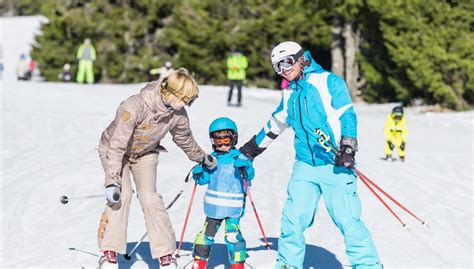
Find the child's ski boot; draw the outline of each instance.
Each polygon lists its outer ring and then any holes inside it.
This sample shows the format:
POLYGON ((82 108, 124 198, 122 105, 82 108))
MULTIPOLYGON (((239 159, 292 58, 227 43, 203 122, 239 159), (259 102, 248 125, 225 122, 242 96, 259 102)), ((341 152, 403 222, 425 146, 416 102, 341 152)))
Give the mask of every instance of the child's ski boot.
POLYGON ((207 261, 198 259, 199 258, 195 258, 192 264, 192 269, 206 269, 207 265, 207 261))

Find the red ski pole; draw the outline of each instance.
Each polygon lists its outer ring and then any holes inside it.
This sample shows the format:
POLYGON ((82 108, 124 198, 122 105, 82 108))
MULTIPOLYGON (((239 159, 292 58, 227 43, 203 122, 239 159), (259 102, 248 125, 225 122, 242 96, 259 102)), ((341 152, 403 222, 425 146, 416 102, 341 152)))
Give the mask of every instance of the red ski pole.
MULTIPOLYGON (((377 185, 357 169, 353 168, 352 170, 359 176, 363 182, 369 189, 383 204, 402 224, 405 228, 406 225, 400 219, 378 194, 370 187, 368 183, 372 184, 373 186, 393 202, 398 206, 404 210, 416 219, 421 222, 421 224, 429 228, 430 228, 430 226, 426 224, 427 223, 419 218, 409 210, 402 205, 396 200, 377 185)), ((331 141, 327 141, 329 143, 329 147, 331 151, 335 154, 337 154, 337 150, 333 144, 332 145, 331 141)), ((321 137, 320 130, 316 128, 315 132, 321 137)), ((325 142, 323 143, 327 146, 325 142)), ((322 140, 326 141, 326 139, 322 140)))
POLYGON ((366 176, 361 172, 358 169, 354 168, 354 171, 358 174, 361 179, 365 179, 366 181, 372 185, 383 194, 398 206, 402 209, 408 213, 416 219, 421 222, 422 225, 427 225, 425 226, 429 227, 424 220, 423 220, 418 217, 413 213, 396 200, 390 195, 381 188, 375 183, 366 176))
POLYGON ((186 215, 185 220, 181 234, 180 240, 176 255, 174 255, 178 258, 180 257, 179 253, 181 248, 184 235, 189 217, 192 205, 195 195, 198 183, 196 182, 193 189, 190 201, 186 215))
POLYGON ((244 185, 245 189, 250 201, 254 212, 260 229, 264 239, 266 246, 267 250, 270 250, 270 246, 268 242, 267 238, 265 234, 258 214, 254 203, 251 195, 249 189, 246 179, 247 179, 247 174, 244 168, 241 168, 240 170, 244 185))
POLYGON ((403 228, 406 228, 407 225, 403 222, 400 218, 388 205, 379 195, 380 194, 376 193, 374 189, 367 183, 363 177, 361 177, 361 180, 368 188, 378 199, 389 211, 402 225, 403 228))

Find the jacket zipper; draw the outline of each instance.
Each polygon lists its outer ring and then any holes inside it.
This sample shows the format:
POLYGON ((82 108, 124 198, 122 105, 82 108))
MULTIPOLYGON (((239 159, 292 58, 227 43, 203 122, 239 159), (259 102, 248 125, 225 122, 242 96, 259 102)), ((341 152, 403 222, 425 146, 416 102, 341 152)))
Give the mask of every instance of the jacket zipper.
MULTIPOLYGON (((305 128, 304 127, 302 119, 301 102, 301 92, 300 90, 298 97, 299 106, 300 122, 302 128, 306 136, 306 139, 307 145, 311 153, 312 161, 314 167, 315 165, 314 154, 312 149, 310 145, 309 138, 309 136, 305 128)), ((299 88, 299 85, 296 81, 296 84, 299 88)))
POLYGON ((293 116, 296 121, 296 102, 297 101, 293 100, 293 116))
POLYGON ((304 103, 305 107, 306 115, 309 116, 309 114, 308 110, 306 97, 304 97, 304 103))

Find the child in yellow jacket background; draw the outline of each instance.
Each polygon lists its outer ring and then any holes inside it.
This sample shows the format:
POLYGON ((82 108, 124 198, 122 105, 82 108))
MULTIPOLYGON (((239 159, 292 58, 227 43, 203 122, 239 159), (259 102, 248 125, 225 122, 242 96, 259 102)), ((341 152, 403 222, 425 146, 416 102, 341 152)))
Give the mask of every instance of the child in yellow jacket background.
POLYGON ((401 161, 405 161, 405 155, 406 143, 408 131, 406 125, 406 118, 402 106, 396 106, 388 116, 384 126, 384 132, 386 140, 385 147, 385 160, 394 160, 392 153, 395 148, 397 149, 398 155, 401 161))

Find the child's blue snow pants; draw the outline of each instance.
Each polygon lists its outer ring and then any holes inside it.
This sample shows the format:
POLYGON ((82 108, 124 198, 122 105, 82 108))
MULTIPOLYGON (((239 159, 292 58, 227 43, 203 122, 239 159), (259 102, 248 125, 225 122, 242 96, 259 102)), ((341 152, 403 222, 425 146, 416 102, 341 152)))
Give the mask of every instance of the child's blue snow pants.
POLYGON ((306 247, 304 235, 304 231, 312 225, 318 206, 318 202, 322 194, 329 214, 343 235, 345 240, 346 253, 353 267, 357 269, 369 269, 382 268, 375 246, 368 231, 360 218, 361 212, 361 203, 357 193, 356 177, 352 171, 346 168, 336 167, 332 164, 315 167, 300 161, 296 161, 293 167, 293 172, 288 184, 288 197, 282 213, 281 228, 281 233, 278 243, 278 260, 276 268, 280 269, 282 265, 286 265, 290 268, 303 268, 306 247))

